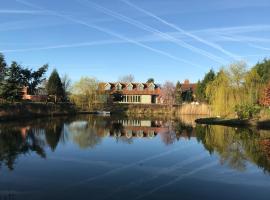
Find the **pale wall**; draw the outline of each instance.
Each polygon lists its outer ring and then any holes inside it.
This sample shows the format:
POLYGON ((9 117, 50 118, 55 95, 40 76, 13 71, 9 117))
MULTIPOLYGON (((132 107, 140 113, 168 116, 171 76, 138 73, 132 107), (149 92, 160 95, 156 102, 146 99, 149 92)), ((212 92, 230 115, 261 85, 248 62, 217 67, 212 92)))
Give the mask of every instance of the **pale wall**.
POLYGON ((151 104, 151 95, 141 95, 141 103, 144 104, 151 104))

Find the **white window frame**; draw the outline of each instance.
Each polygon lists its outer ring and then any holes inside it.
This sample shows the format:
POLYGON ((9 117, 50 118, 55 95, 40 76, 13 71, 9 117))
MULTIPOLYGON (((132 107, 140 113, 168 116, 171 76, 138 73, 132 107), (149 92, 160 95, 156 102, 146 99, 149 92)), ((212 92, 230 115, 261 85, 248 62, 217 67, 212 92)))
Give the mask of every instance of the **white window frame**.
POLYGON ((155 85, 152 83, 151 82, 148 86, 148 90, 154 91, 155 89, 155 85))
POLYGON ((144 89, 144 85, 140 83, 139 85, 138 83, 138 89, 139 91, 143 91, 144 89))
POLYGON ((112 90, 111 89, 111 84, 107 83, 105 85, 105 90, 112 90), (109 85, 109 89, 108 88, 109 85))
POLYGON ((118 91, 122 90, 122 84, 121 83, 117 83, 115 86, 116 90, 118 91), (120 89, 117 87, 120 86, 120 89))
POLYGON ((133 90, 133 86, 130 82, 127 86, 127 90, 132 91, 133 90))

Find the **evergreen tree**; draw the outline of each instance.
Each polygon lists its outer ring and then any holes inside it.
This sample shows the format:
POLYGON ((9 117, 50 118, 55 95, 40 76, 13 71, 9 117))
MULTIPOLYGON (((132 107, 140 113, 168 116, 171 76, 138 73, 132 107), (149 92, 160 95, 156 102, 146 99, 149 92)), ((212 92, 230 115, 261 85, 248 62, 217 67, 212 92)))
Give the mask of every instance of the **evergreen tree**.
POLYGON ((204 79, 202 81, 198 81, 195 93, 196 97, 197 100, 202 101, 207 101, 206 94, 206 88, 208 83, 214 80, 216 76, 214 71, 211 69, 206 75, 205 73, 204 79))
POLYGON ((255 70, 256 68, 257 72, 261 78, 261 81, 265 84, 267 84, 270 80, 270 59, 264 59, 263 62, 259 63, 256 64, 254 68, 255 70))
POLYGON ((45 80, 44 75, 48 69, 48 66, 49 65, 45 64, 36 71, 34 71, 30 70, 30 76, 26 83, 27 88, 28 87, 30 95, 31 94, 35 94, 38 84, 39 85, 45 80))
POLYGON ((177 104, 181 104, 182 102, 182 90, 180 82, 179 81, 176 83, 175 92, 175 103, 177 104))
POLYGON ((196 89, 195 91, 196 99, 200 101, 204 101, 205 99, 205 95, 206 97, 205 92, 205 90, 206 88, 204 84, 199 80, 197 83, 196 89))
POLYGON ((188 89, 190 90, 187 90, 182 93, 182 97, 183 101, 188 102, 194 101, 193 100, 193 94, 192 89, 188 89))
POLYGON ((36 71, 32 71, 32 69, 24 68, 21 69, 21 74, 23 82, 23 85, 28 88, 28 92, 30 95, 34 95, 36 91, 38 85, 40 85, 45 79, 43 77, 46 72, 48 68, 48 66, 47 64, 41 67, 36 71))
POLYGON ((22 95, 22 89, 24 81, 23 80, 22 73, 21 75, 22 70, 21 66, 16 63, 17 62, 12 62, 11 66, 8 68, 7 69, 5 75, 6 75, 3 80, 1 85, 0 86, 0 96, 1 98, 13 101, 16 100, 20 100, 22 95))
POLYGON ((154 83, 154 78, 149 78, 147 81, 147 83, 154 83))
POLYGON ((54 95, 55 97, 55 101, 56 103, 59 99, 63 99, 64 95, 63 86, 59 75, 56 69, 54 69, 50 76, 48 80, 47 86, 46 87, 48 95, 54 95))
POLYGON ((3 80, 5 76, 7 65, 4 57, 3 54, 0 53, 0 85, 3 80))

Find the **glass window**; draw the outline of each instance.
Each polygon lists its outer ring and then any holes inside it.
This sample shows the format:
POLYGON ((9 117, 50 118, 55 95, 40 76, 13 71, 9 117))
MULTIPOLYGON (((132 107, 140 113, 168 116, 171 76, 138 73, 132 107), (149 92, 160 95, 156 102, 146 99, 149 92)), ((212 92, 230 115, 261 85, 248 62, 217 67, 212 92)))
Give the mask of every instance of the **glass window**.
POLYGON ((142 91, 144 88, 145 87, 141 84, 138 85, 138 90, 142 91))
POLYGON ((149 90, 154 90, 154 85, 151 85, 147 88, 149 88, 149 90))
POLYGON ((110 90, 111 89, 111 85, 109 84, 108 83, 105 87, 105 90, 110 90))
POLYGON ((133 88, 134 87, 130 84, 127 86, 127 90, 132 90, 133 88))
POLYGON ((121 90, 122 88, 121 84, 117 84, 116 87, 117 90, 121 90))

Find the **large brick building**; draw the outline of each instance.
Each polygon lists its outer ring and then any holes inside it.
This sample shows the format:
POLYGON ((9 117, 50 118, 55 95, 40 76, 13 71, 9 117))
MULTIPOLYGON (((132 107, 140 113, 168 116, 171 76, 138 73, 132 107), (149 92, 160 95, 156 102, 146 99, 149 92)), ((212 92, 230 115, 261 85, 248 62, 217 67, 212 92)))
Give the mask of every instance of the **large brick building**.
POLYGON ((161 93, 161 88, 157 84, 151 83, 127 83, 117 82, 115 83, 109 82, 105 83, 100 83, 99 86, 99 90, 104 92, 110 95, 114 95, 114 94, 119 93, 123 96, 122 101, 119 102, 121 103, 146 104, 156 104, 161 103, 160 95, 161 93))
MULTIPOLYGON (((99 91, 112 96, 113 95, 117 93, 121 94, 123 98, 121 99, 123 100, 118 103, 135 104, 163 104, 162 89, 160 85, 150 82, 152 83, 135 83, 129 82, 131 83, 115 82, 116 83, 110 82, 104 82, 99 84, 99 91)), ((196 88, 196 84, 192 83, 191 83, 187 80, 185 80, 181 85, 181 89, 182 93, 184 93, 188 91, 194 92, 196 88)))

